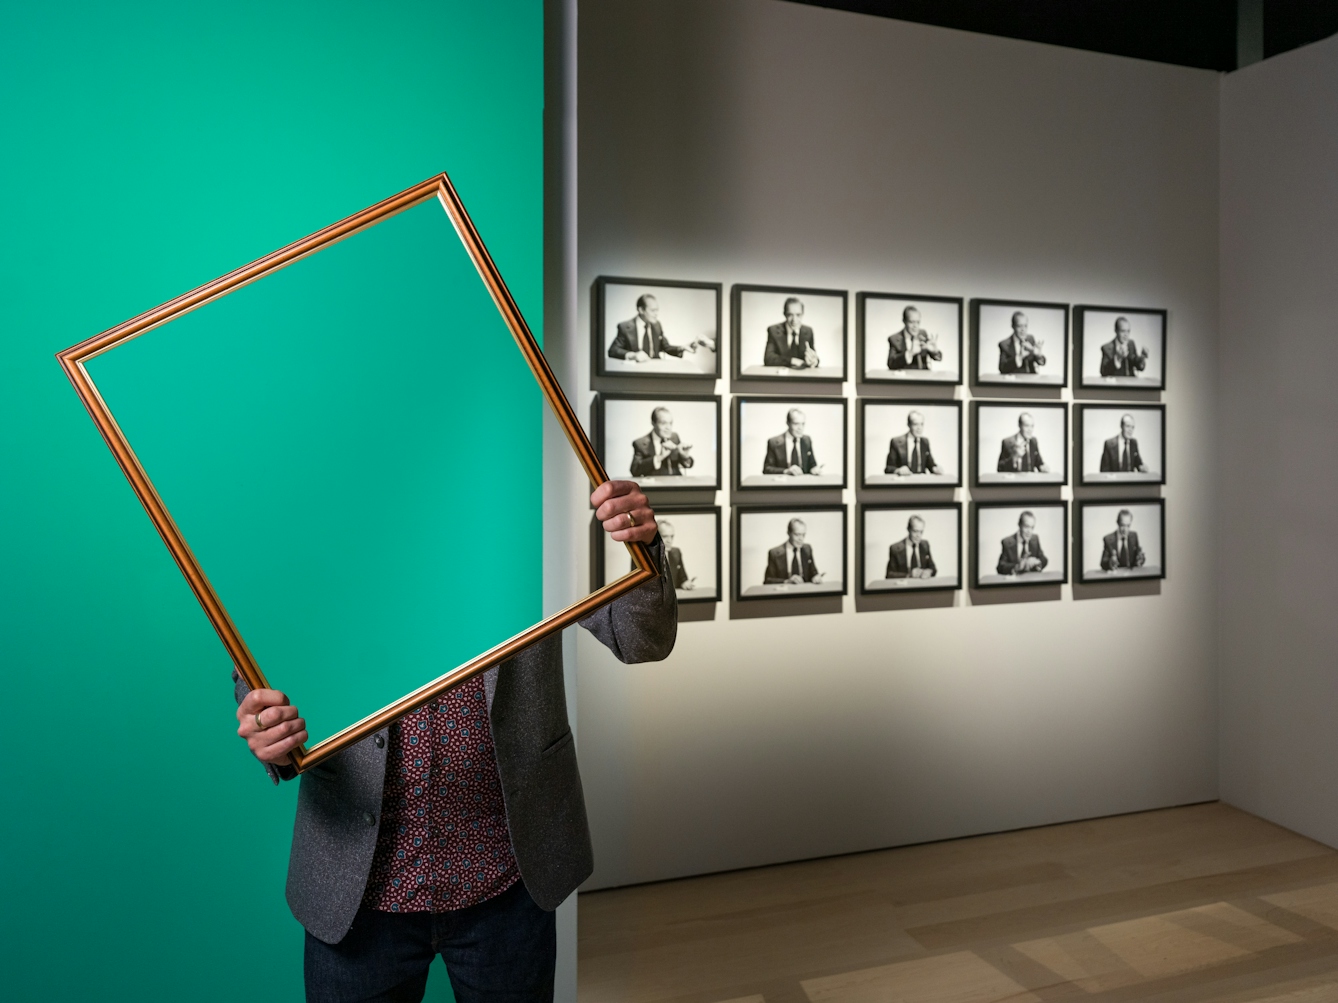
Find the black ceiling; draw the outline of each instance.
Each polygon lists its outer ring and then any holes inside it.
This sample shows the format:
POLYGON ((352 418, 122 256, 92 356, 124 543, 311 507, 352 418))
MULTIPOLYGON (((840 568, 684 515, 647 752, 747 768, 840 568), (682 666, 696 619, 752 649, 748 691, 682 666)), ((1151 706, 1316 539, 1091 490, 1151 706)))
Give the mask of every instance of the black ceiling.
MULTIPOLYGON (((1227 71, 1237 68, 1237 0, 799 0, 813 5, 1195 67, 1227 71)), ((1263 53, 1266 58, 1338 32, 1338 0, 1263 0, 1263 53)))

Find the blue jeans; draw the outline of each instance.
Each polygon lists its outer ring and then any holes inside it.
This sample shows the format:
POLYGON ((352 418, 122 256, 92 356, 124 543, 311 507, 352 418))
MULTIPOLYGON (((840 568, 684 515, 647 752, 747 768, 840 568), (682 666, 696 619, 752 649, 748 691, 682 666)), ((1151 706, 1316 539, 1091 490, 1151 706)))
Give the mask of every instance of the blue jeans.
POLYGON ((443 956, 457 1003, 552 1003, 556 949, 554 913, 543 911, 533 900, 521 880, 506 891, 473 907, 441 913, 389 913, 360 908, 348 934, 337 944, 329 945, 306 933, 304 971, 307 1003, 419 1003, 425 993, 430 965, 438 953, 443 956))

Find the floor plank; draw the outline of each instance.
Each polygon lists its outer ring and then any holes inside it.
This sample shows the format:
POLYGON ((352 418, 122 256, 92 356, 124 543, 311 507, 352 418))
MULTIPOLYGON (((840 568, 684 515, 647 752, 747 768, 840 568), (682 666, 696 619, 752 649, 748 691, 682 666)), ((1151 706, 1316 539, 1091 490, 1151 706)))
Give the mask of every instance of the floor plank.
POLYGON ((1338 852, 1230 807, 1215 803, 580 895, 579 996, 582 1003, 942 1003, 1038 1000, 1156 1001, 1160 1003, 1312 1003, 1338 1000, 1338 852))

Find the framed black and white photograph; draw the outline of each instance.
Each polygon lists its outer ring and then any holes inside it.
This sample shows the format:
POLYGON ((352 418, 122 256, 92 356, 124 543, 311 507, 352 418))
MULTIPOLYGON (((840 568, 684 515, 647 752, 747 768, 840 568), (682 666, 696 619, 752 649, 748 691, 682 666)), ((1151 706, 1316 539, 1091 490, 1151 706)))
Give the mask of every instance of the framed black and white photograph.
POLYGON ((759 507, 736 507, 734 531, 734 575, 737 598, 741 600, 826 595, 844 595, 846 591, 846 508, 842 505, 821 506, 759 507))
POLYGON ((866 488, 930 487, 956 487, 962 484, 961 437, 962 402, 953 400, 890 400, 879 398, 860 398, 859 403, 860 484, 866 488))
POLYGON ((920 505, 892 504, 865 504, 860 507, 859 576, 861 593, 868 594, 907 591, 952 590, 961 588, 961 521, 962 511, 960 503, 920 505))
POLYGON ((770 397, 736 396, 734 420, 736 488, 746 489, 843 488, 846 483, 846 399, 842 397, 770 397))
POLYGON ((721 372, 719 360, 722 286, 718 283, 623 278, 602 276, 595 280, 595 304, 592 343, 594 351, 594 373, 598 376, 629 376, 719 378, 721 372))
POLYGON ((1068 369, 1068 305, 1060 303, 976 299, 971 301, 974 380, 976 384, 1066 386, 1068 369))
POLYGON ((1166 484, 1166 448, 1165 405, 1077 404, 1077 436, 1079 448, 1080 482, 1085 485, 1142 483, 1166 484))
POLYGON ((731 309, 735 378, 750 378, 841 381, 846 380, 846 344, 847 292, 836 290, 744 285, 732 286, 731 309))
POLYGON ((611 393, 598 395, 595 400, 594 443, 611 479, 633 480, 645 489, 717 489, 721 486, 720 447, 720 398, 716 396, 673 396, 611 393))
POLYGON ((978 402, 972 404, 973 483, 977 485, 1029 485, 1048 484, 1061 485, 1067 483, 1068 441, 1067 404, 1052 402, 978 402))
POLYGON ((1121 387, 1154 390, 1165 390, 1165 373, 1167 334, 1167 310, 1143 309, 1080 305, 1074 307, 1075 344, 1079 366, 1078 385, 1085 387, 1121 387))
POLYGON ((964 370, 963 353, 963 300, 959 298, 887 293, 859 292, 856 297, 856 317, 859 373, 864 381, 915 384, 927 383, 953 385, 961 384, 964 370))
MULTIPOLYGON (((679 604, 721 601, 721 509, 717 506, 657 506, 655 513, 679 604)), ((598 588, 630 572, 632 564, 626 547, 609 542, 601 524, 596 520, 593 524, 593 538, 595 542, 594 587, 598 588)))
POLYGON ((1033 502, 972 503, 972 563, 973 585, 978 588, 1027 585, 1061 584, 1067 582, 1068 522, 1065 502, 1037 501, 1033 502))
POLYGON ((1134 578, 1166 578, 1165 543, 1165 504, 1163 499, 1140 499, 1125 501, 1077 501, 1078 579, 1082 584, 1134 578))

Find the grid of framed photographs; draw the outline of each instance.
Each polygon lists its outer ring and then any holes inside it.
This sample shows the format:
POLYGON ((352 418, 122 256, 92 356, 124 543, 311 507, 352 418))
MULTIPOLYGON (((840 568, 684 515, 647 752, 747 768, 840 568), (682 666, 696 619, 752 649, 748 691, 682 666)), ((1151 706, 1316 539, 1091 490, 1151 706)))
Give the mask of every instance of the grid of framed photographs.
MULTIPOLYGON (((801 285, 732 285, 726 335, 721 282, 599 277, 593 287, 593 439, 611 477, 635 480, 653 498, 680 603, 794 598, 1050 586, 1165 578, 1166 403, 1167 310, 1046 302, 832 289, 801 285), (730 352, 730 401, 710 393, 639 392, 668 376, 715 391, 722 351, 730 352), (854 375, 848 369, 848 315, 853 302, 854 375), (727 548, 720 500, 727 491, 731 501, 727 548), (854 590, 849 579, 852 517, 854 590), (844 387, 854 381, 853 408, 844 387)), ((592 575, 599 584, 625 573, 621 556, 592 524, 592 575)))

